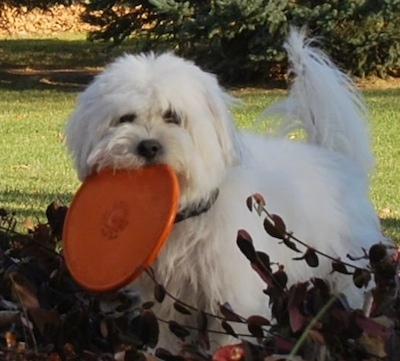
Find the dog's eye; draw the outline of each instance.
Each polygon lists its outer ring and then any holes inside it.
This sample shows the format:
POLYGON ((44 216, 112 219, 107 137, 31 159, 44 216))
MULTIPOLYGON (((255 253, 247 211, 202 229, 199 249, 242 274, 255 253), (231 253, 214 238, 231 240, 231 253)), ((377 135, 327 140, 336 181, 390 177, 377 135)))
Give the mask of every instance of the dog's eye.
POLYGON ((134 122, 136 118, 136 114, 128 114, 121 116, 118 120, 118 124, 125 123, 130 123, 134 122))
POLYGON ((167 110, 163 115, 163 118, 166 123, 174 124, 179 125, 181 124, 181 120, 177 113, 175 111, 171 110, 167 110))

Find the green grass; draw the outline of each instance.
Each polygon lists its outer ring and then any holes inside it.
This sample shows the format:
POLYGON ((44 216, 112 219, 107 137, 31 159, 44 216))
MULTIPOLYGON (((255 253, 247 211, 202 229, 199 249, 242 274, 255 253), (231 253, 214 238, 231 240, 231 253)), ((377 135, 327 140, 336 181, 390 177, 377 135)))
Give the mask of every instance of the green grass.
MULTIPOLYGON (((77 93, 82 89, 81 84, 73 79, 82 68, 98 68, 118 53, 132 48, 132 44, 127 44, 122 48, 110 50, 105 45, 88 43, 78 36, 67 36, 64 40, 46 39, 0 40, 0 176, 0 206, 9 211, 16 212, 20 219, 30 215, 45 222, 44 211, 48 203, 59 197, 68 203, 79 185, 61 136, 67 119, 73 107, 77 93), (59 72, 47 73, 47 69, 67 69, 76 71, 77 73, 59 72), (11 74, 10 69, 23 69, 27 67, 31 70, 26 73, 11 74), (42 73, 36 74, 30 69, 42 69, 42 73)), ((397 125, 400 112, 400 89, 365 91, 366 99, 372 111, 371 124, 374 151, 377 157, 377 167, 372 179, 371 196, 378 212, 382 215, 384 228, 393 239, 400 240, 400 185, 398 160, 400 159, 400 132, 397 125)), ((244 105, 235 108, 234 113, 240 128, 263 130, 269 125, 257 122, 259 114, 264 107, 282 96, 283 91, 251 90, 242 89, 232 92, 244 101, 244 105)))
POLYGON ((49 91, 39 91, 29 90, 25 92, 9 91, 1 89, 0 94, 0 130, 1 134, 0 141, 1 154, 0 159, 0 206, 15 212, 22 217, 30 215, 43 219, 43 212, 47 204, 58 196, 68 200, 76 189, 78 184, 60 135, 63 131, 65 120, 73 105, 75 94, 49 91))
POLYGON ((400 241, 400 169, 399 165, 400 153, 400 134, 398 122, 400 114, 400 106, 399 102, 400 94, 400 89, 393 90, 367 91, 366 95, 371 114, 371 129, 373 148, 376 158, 376 170, 372 178, 371 197, 375 205, 383 220, 382 222, 384 226, 389 232, 392 237, 400 241))

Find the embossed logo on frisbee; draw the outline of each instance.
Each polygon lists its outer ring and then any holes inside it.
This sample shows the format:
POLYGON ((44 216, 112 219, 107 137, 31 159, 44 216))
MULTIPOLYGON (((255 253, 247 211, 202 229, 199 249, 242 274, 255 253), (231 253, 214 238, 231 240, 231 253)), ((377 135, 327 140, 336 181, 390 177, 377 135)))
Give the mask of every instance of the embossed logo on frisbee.
POLYGON ((110 206, 111 207, 104 212, 103 219, 102 233, 105 238, 112 239, 117 238, 122 231, 128 226, 129 222, 129 207, 127 203, 123 201, 119 201, 110 206))

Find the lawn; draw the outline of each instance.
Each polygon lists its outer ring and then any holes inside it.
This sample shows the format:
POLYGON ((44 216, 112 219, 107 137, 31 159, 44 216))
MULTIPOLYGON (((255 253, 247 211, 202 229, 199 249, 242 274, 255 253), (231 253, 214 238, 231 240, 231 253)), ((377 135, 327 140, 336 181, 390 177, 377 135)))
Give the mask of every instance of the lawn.
MULTIPOLYGON (((0 206, 17 214, 20 219, 29 216, 45 221, 44 212, 46 205, 58 197, 68 204, 79 185, 63 142, 63 130, 74 103, 77 94, 97 70, 119 53, 133 49, 133 45, 128 43, 121 48, 111 49, 104 45, 87 43, 80 37, 67 36, 57 39, 0 39, 0 150, 0 206)), ((373 148, 377 158, 376 171, 372 178, 371 197, 381 217, 385 229, 391 237, 400 240, 400 168, 397 163, 400 158, 400 132, 397 124, 400 112, 400 89, 374 90, 368 89, 364 91, 371 111, 371 130, 373 142, 373 148)), ((232 92, 244 101, 244 105, 233 110, 239 127, 248 128, 264 129, 267 125, 256 123, 257 117, 265 106, 276 100, 285 93, 281 90, 251 89, 240 89, 232 92)))

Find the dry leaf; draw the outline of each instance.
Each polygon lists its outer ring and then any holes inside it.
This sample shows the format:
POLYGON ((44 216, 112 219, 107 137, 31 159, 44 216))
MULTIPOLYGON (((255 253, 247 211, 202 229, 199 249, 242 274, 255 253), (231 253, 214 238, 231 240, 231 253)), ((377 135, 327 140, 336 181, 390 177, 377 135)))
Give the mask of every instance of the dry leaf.
POLYGON ((17 273, 13 273, 9 276, 12 282, 12 288, 15 295, 18 301, 23 308, 31 309, 32 308, 39 308, 40 306, 37 298, 33 291, 29 289, 29 287, 23 283, 21 276, 20 278, 17 273))
POLYGON ((8 331, 5 333, 5 337, 6 343, 8 348, 12 348, 16 346, 17 345, 17 341, 15 336, 14 333, 8 331))
POLYGON ((3 310, 1 311, 0 312, 0 328, 4 328, 8 326, 12 323, 18 319, 20 312, 18 311, 3 310))
MULTIPOLYGON (((264 358, 264 361, 283 361, 288 360, 289 355, 281 355, 275 354, 277 355, 266 356, 268 357, 264 358)), ((307 361, 302 358, 303 357, 297 356, 293 356, 295 357, 290 358, 290 361, 307 361)))
POLYGON ((230 345, 222 347, 216 350, 214 354, 213 355, 212 361, 239 361, 244 359, 245 353, 242 345, 240 344, 236 344, 238 345, 230 345))
POLYGON ((47 310, 40 308, 30 308, 29 311, 29 316, 30 314, 32 320, 36 326, 40 331, 43 334, 45 330, 46 326, 52 325, 54 328, 59 325, 60 320, 60 316, 59 313, 55 310, 47 310))
POLYGON ((22 225, 24 228, 30 231, 34 231, 35 229, 35 224, 33 222, 31 217, 26 217, 23 222, 22 225))
POLYGON ((382 337, 369 336, 367 333, 363 333, 359 339, 358 340, 360 344, 361 345, 365 348, 366 352, 367 352, 378 357, 383 358, 387 356, 387 354, 385 348, 386 340, 382 337))
POLYGON ((11 167, 14 169, 27 169, 27 170, 31 169, 31 166, 29 165, 23 164, 19 164, 21 165, 15 165, 11 167))

